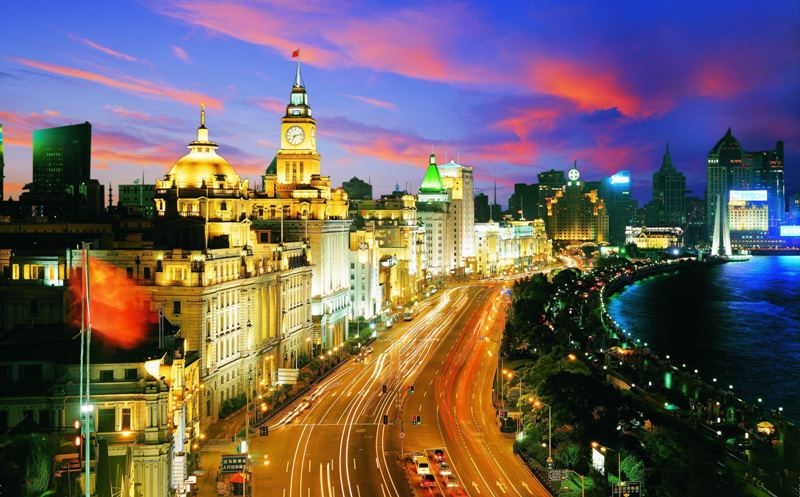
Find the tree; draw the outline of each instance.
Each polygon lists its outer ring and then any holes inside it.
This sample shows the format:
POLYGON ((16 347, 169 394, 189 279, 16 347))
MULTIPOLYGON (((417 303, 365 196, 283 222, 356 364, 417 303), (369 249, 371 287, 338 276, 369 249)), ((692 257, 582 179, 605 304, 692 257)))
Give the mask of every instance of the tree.
POLYGON ((645 482, 646 476, 645 467, 643 461, 633 454, 629 454, 622 459, 621 464, 622 472, 625 474, 627 481, 634 481, 645 482))
POLYGON ((575 443, 568 443, 557 452, 556 459, 559 461, 567 468, 574 468, 579 461, 581 456, 581 449, 579 445, 575 443))
POLYGON ((47 443, 43 438, 38 437, 30 439, 29 452, 26 462, 24 482, 25 492, 28 497, 39 497, 45 494, 49 486, 52 467, 51 466, 52 456, 47 449, 47 443))
POLYGON ((568 286, 572 285, 578 278, 579 274, 577 270, 571 268, 567 268, 562 270, 555 274, 552 281, 553 285, 557 287, 568 286))

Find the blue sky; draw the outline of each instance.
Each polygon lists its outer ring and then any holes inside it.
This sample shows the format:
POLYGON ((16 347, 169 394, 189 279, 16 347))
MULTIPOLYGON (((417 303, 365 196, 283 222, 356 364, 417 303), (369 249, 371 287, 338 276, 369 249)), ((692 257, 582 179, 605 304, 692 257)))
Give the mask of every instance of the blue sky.
POLYGON ((5 127, 7 192, 14 194, 31 178, 31 130, 89 120, 93 125, 93 175, 105 183, 129 182, 143 173, 149 182, 164 174, 194 136, 200 100, 208 102, 208 128, 225 156, 244 177, 257 178, 271 160, 278 144, 279 122, 293 79, 292 49, 302 49, 303 73, 318 126, 323 169, 338 184, 355 175, 372 180, 377 194, 391 190, 395 183, 419 185, 431 150, 475 167, 478 190, 489 191, 494 180, 504 199, 515 182, 534 182, 537 171, 568 168, 575 159, 587 179, 630 168, 634 181, 634 195, 642 201, 650 197, 650 175, 659 165, 665 142, 670 141, 674 164, 687 174, 690 189, 702 196, 705 154, 730 126, 747 150, 771 149, 779 138, 785 140, 787 188, 800 190, 800 9, 798 2, 536 2, 335 2, 170 0, 163 2, 80 2, 67 9, 62 2, 13 2, 5 6, 0 41, 0 121, 5 127))

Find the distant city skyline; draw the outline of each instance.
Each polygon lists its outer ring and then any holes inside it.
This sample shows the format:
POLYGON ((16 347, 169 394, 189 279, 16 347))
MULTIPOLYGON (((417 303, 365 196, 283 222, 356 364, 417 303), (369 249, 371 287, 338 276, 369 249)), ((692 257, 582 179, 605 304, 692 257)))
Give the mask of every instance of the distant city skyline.
POLYGON ((291 79, 291 51, 300 48, 309 99, 319 123, 319 149, 336 186, 354 176, 372 181, 376 196, 408 182, 416 188, 423 179, 428 154, 434 149, 441 162, 455 158, 475 168, 476 191, 491 194, 495 180, 503 206, 516 183, 535 183, 537 173, 551 169, 567 170, 575 159, 585 178, 598 179, 623 169, 631 170, 632 194, 642 204, 650 198, 651 174, 659 168, 665 142, 670 141, 674 166, 687 175, 687 189, 701 197, 705 188, 705 156, 729 126, 748 150, 770 149, 778 139, 786 143, 786 194, 800 190, 800 75, 799 35, 800 9, 792 1, 752 7, 745 2, 714 4, 679 3, 664 7, 646 5, 519 8, 511 21, 507 13, 472 5, 421 6, 389 4, 380 9, 367 9, 357 4, 293 7, 277 2, 271 4, 174 2, 156 8, 138 4, 90 5, 91 19, 67 10, 60 12, 58 25, 42 18, 33 7, 15 2, 4 14, 12 20, 0 37, 9 54, 0 64, 0 122, 5 126, 5 191, 15 196, 31 178, 32 130, 88 121, 94 126, 92 173, 103 184, 126 184, 144 175, 148 184, 161 177, 183 153, 196 125, 199 101, 205 101, 220 151, 243 177, 257 179, 279 148, 279 135, 272 124, 283 113, 291 79), (772 26, 768 33, 738 29, 742 19, 772 26))

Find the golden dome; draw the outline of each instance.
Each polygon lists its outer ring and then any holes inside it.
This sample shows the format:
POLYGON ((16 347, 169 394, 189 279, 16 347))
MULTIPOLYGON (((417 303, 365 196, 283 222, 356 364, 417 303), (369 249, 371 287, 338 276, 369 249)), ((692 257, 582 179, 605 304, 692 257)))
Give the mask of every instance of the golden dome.
POLYGON ((208 131, 205 125, 205 112, 203 104, 201 108, 201 124, 198 128, 197 139, 188 145, 190 152, 177 161, 166 175, 165 181, 170 183, 174 182, 178 188, 194 187, 199 188, 205 187, 210 188, 228 188, 239 185, 240 179, 230 163, 216 153, 217 144, 209 140, 208 131))
POLYGON ((207 146, 190 147, 191 151, 175 163, 167 174, 167 180, 176 184, 179 188, 192 187, 205 187, 214 188, 218 183, 223 182, 227 184, 238 184, 241 180, 231 165, 223 158, 216 154, 215 147, 207 146))

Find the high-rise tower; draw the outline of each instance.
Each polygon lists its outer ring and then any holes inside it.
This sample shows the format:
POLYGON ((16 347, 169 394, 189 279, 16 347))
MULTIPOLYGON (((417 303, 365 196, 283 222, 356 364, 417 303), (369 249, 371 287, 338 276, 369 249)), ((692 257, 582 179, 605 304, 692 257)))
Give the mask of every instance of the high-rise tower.
POLYGON ((286 113, 281 120, 281 146, 276 155, 276 173, 278 185, 297 184, 310 184, 313 176, 320 175, 320 157, 316 147, 316 122, 312 116, 311 108, 308 103, 308 97, 300 71, 300 62, 298 57, 295 77, 290 95, 290 101, 286 109, 286 113))

